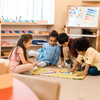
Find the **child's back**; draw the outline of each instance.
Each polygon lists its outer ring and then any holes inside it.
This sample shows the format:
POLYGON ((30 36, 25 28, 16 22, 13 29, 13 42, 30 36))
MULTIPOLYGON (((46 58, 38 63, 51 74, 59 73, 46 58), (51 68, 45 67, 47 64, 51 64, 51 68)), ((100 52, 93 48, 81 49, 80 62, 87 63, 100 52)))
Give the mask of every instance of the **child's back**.
POLYGON ((12 55, 10 58, 11 64, 10 69, 11 69, 19 65, 20 65, 21 61, 19 54, 19 53, 23 53, 23 49, 20 47, 18 47, 18 49, 17 47, 13 50, 12 55), (17 49, 17 53, 16 50, 16 48, 17 49))

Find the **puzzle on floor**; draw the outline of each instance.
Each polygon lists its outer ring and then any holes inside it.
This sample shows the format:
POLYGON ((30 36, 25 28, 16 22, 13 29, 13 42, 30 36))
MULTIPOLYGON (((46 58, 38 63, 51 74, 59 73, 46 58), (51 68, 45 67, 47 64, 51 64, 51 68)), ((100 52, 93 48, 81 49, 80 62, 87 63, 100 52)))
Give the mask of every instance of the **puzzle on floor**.
POLYGON ((62 72, 60 69, 48 68, 39 68, 33 72, 35 75, 40 75, 53 77, 64 78, 73 79, 82 80, 82 79, 86 77, 84 76, 77 76, 78 73, 82 73, 82 70, 81 72, 77 71, 74 71, 73 75, 72 73, 68 73, 68 70, 67 69, 63 69, 62 72))

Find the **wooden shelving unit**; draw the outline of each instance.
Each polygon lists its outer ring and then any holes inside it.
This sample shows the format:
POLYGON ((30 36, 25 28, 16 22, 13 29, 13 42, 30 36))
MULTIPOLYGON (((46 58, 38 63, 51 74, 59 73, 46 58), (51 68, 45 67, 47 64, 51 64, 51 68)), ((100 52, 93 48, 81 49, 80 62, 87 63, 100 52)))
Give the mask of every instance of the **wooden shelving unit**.
MULTIPOLYGON (((67 9, 68 9, 67 14, 68 15, 67 18, 66 27, 67 31, 66 31, 69 37, 71 36, 72 37, 86 37, 90 39, 93 39, 91 42, 95 44, 95 46, 93 46, 96 50, 100 52, 100 44, 99 46, 100 42, 100 6, 98 5, 95 6, 95 5, 90 6, 92 5, 81 5, 77 6, 73 5, 69 5, 67 9), (75 8, 80 7, 81 9, 81 7, 85 8, 83 9, 84 15, 86 15, 84 14, 88 15, 86 12, 88 11, 87 8, 92 9, 95 11, 99 13, 95 13, 96 20, 94 20, 94 23, 90 24, 92 23, 84 23, 87 19, 84 20, 84 18, 85 17, 81 17, 83 19, 79 20, 80 19, 79 15, 75 20, 75 17, 70 17, 72 14, 74 16, 71 11, 69 14, 70 9, 69 11, 69 7, 71 10, 73 7, 77 7, 75 8), (82 34, 80 31, 80 34, 76 34, 78 33, 74 31, 72 34, 71 31, 73 29, 84 29, 93 30, 97 31, 95 33, 94 31, 95 35, 82 34), (73 20, 74 18, 75 22, 70 20, 73 20), (95 7, 95 10, 94 9, 95 7)), ((94 2, 98 1, 99 3, 100 0, 81 0, 84 1, 89 1, 87 2, 91 1, 95 1, 94 2)), ((90 17, 88 16, 84 16, 87 17, 90 17)), ((81 11, 80 9, 79 11, 81 11)))
POLYGON ((78 35, 72 34, 66 34, 69 36, 80 37, 97 37, 97 35, 80 35, 82 34, 78 35))
MULTIPOLYGON (((38 34, 34 34, 31 36, 48 36, 50 34, 40 34, 36 33, 38 34)), ((1 37, 4 37, 9 36, 7 37, 13 36, 17 36, 17 37, 21 35, 1 35, 1 37)))
POLYGON ((9 56, 1 56, 1 58, 7 58, 9 56))
MULTIPOLYGON (((0 43, 1 45, 1 41, 6 41, 15 45, 10 46, 1 46, 0 44, 0 57, 3 58, 8 58, 6 56, 2 56, 1 53, 1 51, 9 51, 14 47, 17 42, 19 37, 21 34, 14 35, 16 34, 8 35, 10 34, 6 35, 1 35, 1 30, 32 30, 37 34, 32 34, 33 38, 33 40, 44 40, 48 41, 48 38, 49 34, 39 34, 39 31, 47 31, 52 32, 50 31, 54 30, 54 24, 38 24, 24 23, 25 24, 21 23, 22 24, 18 23, 0 23, 0 43)), ((31 45, 30 50, 36 50, 42 47, 42 45, 31 45)))
POLYGON ((1 25, 30 25, 34 26, 45 25, 49 26, 50 25, 55 25, 53 24, 36 24, 24 23, 25 24, 21 23, 12 23, 14 22, 11 23, 7 22, 9 23, 4 22, 6 23, 1 23, 1 25))
MULTIPOLYGON (((37 47, 37 46, 41 47, 43 45, 31 45, 31 47, 37 47)), ((14 47, 16 45, 12 45, 10 46, 0 46, 3 47, 14 47)))
POLYGON ((81 1, 88 2, 100 2, 100 0, 83 0, 81 1))

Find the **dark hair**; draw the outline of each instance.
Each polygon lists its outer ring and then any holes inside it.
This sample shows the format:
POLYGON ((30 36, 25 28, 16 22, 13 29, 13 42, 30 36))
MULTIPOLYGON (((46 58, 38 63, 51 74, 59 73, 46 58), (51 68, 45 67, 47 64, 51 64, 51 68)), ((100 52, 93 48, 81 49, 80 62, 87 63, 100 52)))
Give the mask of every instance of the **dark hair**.
POLYGON ((60 33, 58 36, 58 42, 61 44, 65 44, 63 43, 68 42, 68 37, 66 33, 60 33))
POLYGON ((49 38, 52 37, 56 37, 56 40, 58 40, 58 32, 54 30, 49 34, 49 38))
POLYGON ((81 51, 86 51, 90 46, 89 41, 85 38, 76 38, 78 39, 74 39, 71 47, 73 51, 74 50, 81 51))
MULTIPOLYGON (((26 49, 23 44, 24 40, 26 43, 31 39, 33 39, 32 35, 30 34, 25 34, 21 35, 15 47, 12 49, 8 58, 10 59, 11 56, 13 51, 15 50, 13 49, 16 49, 15 54, 16 55, 19 48, 21 47, 23 49, 24 53, 25 60, 27 61, 26 50, 26 49)), ((15 57, 16 57, 16 56, 15 55, 15 57)), ((22 63, 22 62, 21 61, 21 63, 22 63)))

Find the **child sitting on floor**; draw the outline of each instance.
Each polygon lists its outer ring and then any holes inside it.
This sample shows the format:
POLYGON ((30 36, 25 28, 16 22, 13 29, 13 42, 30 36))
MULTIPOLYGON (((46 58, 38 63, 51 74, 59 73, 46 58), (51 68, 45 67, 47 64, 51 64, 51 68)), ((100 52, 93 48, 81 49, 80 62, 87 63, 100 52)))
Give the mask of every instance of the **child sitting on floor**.
POLYGON ((36 63, 28 59, 26 55, 26 49, 29 49, 31 45, 32 41, 32 39, 33 39, 31 34, 25 34, 21 35, 21 36, 18 41, 16 46, 12 49, 9 55, 9 57, 8 57, 11 62, 10 69, 11 72, 16 73, 21 73, 26 72, 28 75, 28 73, 31 74, 33 73, 33 68, 36 64, 36 63))
POLYGON ((38 59, 37 64, 37 66, 41 67, 50 66, 48 65, 53 66, 55 66, 58 62, 59 60, 60 46, 57 44, 58 34, 54 29, 49 35, 49 43, 45 43, 43 44, 43 48, 40 48, 40 49, 36 51, 32 51, 32 50, 28 52, 28 56, 33 56, 38 59))
POLYGON ((89 41, 87 39, 83 38, 80 38, 73 40, 72 49, 77 51, 78 55, 79 54, 72 68, 72 69, 69 70, 70 73, 72 71, 73 73, 78 63, 82 63, 82 61, 83 59, 86 64, 87 65, 83 67, 83 71, 84 69, 83 73, 80 73, 76 75, 78 76, 82 76, 87 74, 88 73, 90 75, 94 75, 92 76, 99 75, 100 75, 100 53, 94 49, 95 48, 90 47, 89 41))

